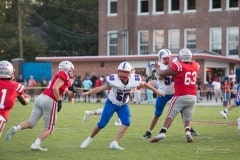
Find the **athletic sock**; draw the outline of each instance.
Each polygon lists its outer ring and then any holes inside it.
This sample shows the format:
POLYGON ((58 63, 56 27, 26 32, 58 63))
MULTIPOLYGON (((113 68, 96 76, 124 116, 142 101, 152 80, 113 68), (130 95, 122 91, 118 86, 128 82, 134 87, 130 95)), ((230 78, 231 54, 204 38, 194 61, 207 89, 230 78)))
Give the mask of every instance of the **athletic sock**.
POLYGON ((162 128, 159 133, 166 133, 167 129, 166 127, 162 127, 162 128))

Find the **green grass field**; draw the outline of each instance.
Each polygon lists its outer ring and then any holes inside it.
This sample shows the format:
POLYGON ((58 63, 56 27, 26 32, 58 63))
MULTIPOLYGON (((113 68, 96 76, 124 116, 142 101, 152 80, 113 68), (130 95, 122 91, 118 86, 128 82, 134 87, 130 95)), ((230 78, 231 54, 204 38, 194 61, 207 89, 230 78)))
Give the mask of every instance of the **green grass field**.
MULTIPOLYGON (((30 146, 36 138, 43 126, 42 118, 33 130, 24 130, 19 132, 8 142, 5 141, 5 134, 9 128, 28 118, 31 112, 32 104, 26 106, 22 106, 17 103, 15 107, 11 112, 9 121, 6 125, 2 136, 0 140, 0 160, 22 160, 26 159, 31 160, 60 160, 64 159, 71 160, 75 159, 94 160, 160 160, 184 160, 188 159, 201 160, 217 160, 222 159, 239 160, 240 140, 240 135, 237 131, 237 119, 239 117, 239 109, 235 109, 228 114, 228 119, 221 119, 219 112, 224 107, 220 106, 213 106, 209 107, 203 106, 197 106, 193 118, 193 128, 199 132, 199 136, 194 137, 194 143, 186 143, 183 126, 180 116, 176 118, 173 124, 169 129, 165 140, 152 144, 149 139, 143 139, 141 138, 148 127, 151 120, 154 108, 153 105, 135 104, 130 105, 132 116, 132 123, 125 135, 118 144, 126 149, 123 151, 110 150, 109 145, 117 131, 118 127, 113 125, 116 115, 112 119, 106 128, 101 131, 87 149, 80 149, 79 145, 89 134, 92 128, 98 120, 100 116, 90 116, 87 122, 82 122, 84 111, 101 108, 103 103, 63 103, 64 107, 58 115, 58 119, 54 133, 43 142, 42 146, 48 148, 48 152, 38 152, 30 150, 30 146)), ((153 137, 159 132, 166 114, 167 108, 153 132, 153 137)))

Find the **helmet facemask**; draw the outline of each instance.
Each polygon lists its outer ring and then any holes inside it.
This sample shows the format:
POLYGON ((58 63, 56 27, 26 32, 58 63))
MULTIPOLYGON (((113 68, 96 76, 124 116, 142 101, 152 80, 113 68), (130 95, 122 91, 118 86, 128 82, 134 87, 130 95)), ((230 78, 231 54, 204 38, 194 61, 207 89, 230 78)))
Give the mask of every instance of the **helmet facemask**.
POLYGON ((122 70, 118 70, 118 75, 120 80, 125 82, 126 81, 129 79, 131 72, 126 71, 122 70))
POLYGON ((133 68, 128 62, 123 62, 119 64, 118 69, 118 73, 119 79, 123 81, 127 81, 129 79, 131 72, 132 74, 133 68))

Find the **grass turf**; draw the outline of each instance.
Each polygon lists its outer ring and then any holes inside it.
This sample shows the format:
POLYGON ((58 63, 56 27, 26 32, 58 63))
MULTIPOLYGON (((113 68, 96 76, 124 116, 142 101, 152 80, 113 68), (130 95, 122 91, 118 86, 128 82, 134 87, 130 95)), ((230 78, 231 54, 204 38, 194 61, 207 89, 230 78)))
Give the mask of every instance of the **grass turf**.
MULTIPOLYGON (((48 148, 48 152, 38 152, 30 150, 30 145, 37 137, 43 126, 42 118, 34 129, 23 130, 17 133, 9 142, 5 141, 5 133, 13 126, 24 120, 28 119, 32 108, 32 103, 27 106, 22 106, 17 102, 15 108, 11 111, 9 120, 5 127, 3 134, 0 140, 0 160, 20 160, 24 159, 35 160, 58 160, 67 159, 71 160, 75 159, 94 160, 146 160, 150 159, 153 160, 157 159, 168 160, 184 160, 188 159, 201 160, 215 160, 224 159, 239 160, 240 139, 240 135, 237 131, 237 119, 239 116, 239 109, 235 109, 228 114, 228 119, 222 119, 218 112, 224 108, 221 106, 197 106, 193 118, 193 128, 199 132, 199 136, 194 137, 194 143, 186 143, 183 126, 180 116, 177 116, 167 133, 165 140, 152 144, 149 139, 143 139, 141 138, 148 128, 153 114, 154 106, 147 104, 130 104, 132 119, 131 125, 122 139, 118 144, 126 149, 123 151, 110 150, 109 145, 117 131, 118 127, 113 125, 116 115, 111 120, 107 126, 98 134, 88 148, 84 149, 80 149, 79 145, 87 137, 98 120, 100 116, 90 116, 86 123, 82 121, 85 110, 91 110, 103 107, 103 103, 88 103, 78 102, 73 104, 65 102, 61 111, 58 115, 58 119, 55 128, 54 133, 43 142, 41 146, 48 148)), ((168 105, 164 112, 153 132, 153 136, 157 135, 162 125, 165 118, 168 105)))

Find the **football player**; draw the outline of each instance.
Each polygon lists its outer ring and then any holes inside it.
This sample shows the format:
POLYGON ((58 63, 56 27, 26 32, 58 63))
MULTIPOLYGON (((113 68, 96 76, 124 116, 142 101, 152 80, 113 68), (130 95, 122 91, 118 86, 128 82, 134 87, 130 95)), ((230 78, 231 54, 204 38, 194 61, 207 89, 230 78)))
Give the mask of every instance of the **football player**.
POLYGON ((132 66, 127 62, 123 62, 118 65, 117 74, 111 74, 106 77, 106 83, 99 87, 94 88, 88 92, 82 93, 85 95, 89 95, 97 93, 110 88, 110 92, 104 106, 103 111, 101 117, 99 121, 93 129, 89 137, 81 143, 80 148, 85 148, 91 143, 93 139, 101 129, 102 129, 106 126, 113 115, 115 111, 123 124, 120 126, 116 136, 110 144, 109 148, 117 150, 125 150, 117 144, 123 136, 130 124, 130 112, 128 103, 131 90, 139 86, 145 87, 150 89, 158 95, 164 95, 164 93, 158 90, 149 84, 141 80, 141 76, 137 74, 132 73, 132 66))
POLYGON ((13 108, 16 101, 16 97, 19 100, 22 105, 26 105, 28 104, 30 100, 30 96, 24 93, 24 87, 22 84, 15 81, 14 80, 14 72, 15 70, 13 66, 10 62, 6 61, 0 61, 0 106, 0 138, 2 133, 6 122, 8 121, 9 115, 10 110, 13 108))
POLYGON ((30 148, 33 150, 40 151, 47 151, 47 149, 41 147, 41 143, 52 133, 55 123, 56 117, 56 112, 61 110, 62 106, 61 100, 63 95, 64 94, 69 92, 69 94, 75 90, 72 88, 71 79, 74 75, 74 65, 69 61, 63 61, 59 63, 58 71, 53 77, 48 87, 38 96, 34 102, 33 109, 30 116, 29 120, 24 121, 15 126, 14 126, 7 132, 6 136, 6 140, 10 140, 12 137, 17 131, 29 128, 29 129, 34 127, 40 118, 43 117, 44 121, 44 129, 42 130, 37 138, 32 144, 30 148))
POLYGON ((175 89, 174 95, 171 100, 168 113, 162 128, 157 136, 154 137, 151 141, 152 143, 157 142, 160 140, 164 139, 168 128, 170 127, 174 119, 177 115, 179 113, 181 114, 184 125, 187 142, 192 142, 193 140, 191 133, 191 129, 192 117, 196 101, 196 97, 197 91, 196 84, 198 72, 200 67, 198 63, 192 60, 192 52, 188 49, 185 48, 180 50, 178 58, 179 58, 179 61, 173 62, 166 70, 162 70, 158 72, 158 77, 163 78, 170 75, 174 76, 174 91, 175 89))
MULTIPOLYGON (((159 62, 155 65, 154 64, 155 70, 155 75, 157 79, 156 84, 161 91, 164 91, 165 95, 166 96, 157 96, 156 102, 155 105, 155 111, 152 120, 148 129, 142 137, 143 138, 151 138, 152 132, 159 119, 160 115, 161 116, 166 105, 173 96, 174 92, 173 82, 173 78, 172 75, 168 76, 166 76, 160 79, 157 73, 168 68, 171 63, 177 61, 177 59, 176 57, 172 57, 172 54, 170 50, 166 49, 161 49, 158 53, 159 62)), ((191 133, 193 136, 197 136, 198 134, 195 130, 191 128, 191 133)))

